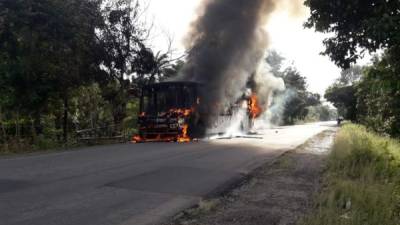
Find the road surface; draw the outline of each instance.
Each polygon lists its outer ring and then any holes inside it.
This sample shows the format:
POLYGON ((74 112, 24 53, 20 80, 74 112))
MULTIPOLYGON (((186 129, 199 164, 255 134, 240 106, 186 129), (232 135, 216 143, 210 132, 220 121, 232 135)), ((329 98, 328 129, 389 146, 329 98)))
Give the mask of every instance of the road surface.
POLYGON ((242 138, 227 140, 202 141, 197 143, 179 144, 173 143, 124 144, 85 148, 81 150, 48 154, 44 154, 0 159, 0 225, 137 225, 158 223, 184 209, 195 204, 204 197, 216 193, 234 180, 239 178, 265 163, 270 162, 283 153, 300 145, 313 136, 333 126, 333 122, 279 128, 265 131, 256 138, 242 138))

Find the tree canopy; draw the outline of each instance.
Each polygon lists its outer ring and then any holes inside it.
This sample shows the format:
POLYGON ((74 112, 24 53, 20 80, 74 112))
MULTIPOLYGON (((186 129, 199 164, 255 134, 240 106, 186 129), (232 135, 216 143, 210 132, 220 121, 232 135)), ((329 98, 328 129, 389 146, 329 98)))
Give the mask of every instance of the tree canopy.
POLYGON ((308 90, 306 77, 302 76, 298 70, 293 66, 284 67, 285 58, 277 52, 273 50, 267 56, 266 61, 271 68, 271 72, 277 77, 281 77, 285 83, 286 91, 279 94, 284 95, 283 99, 285 99, 284 109, 282 113, 282 123, 287 125, 306 120, 306 118, 311 118, 316 120, 329 118, 331 117, 331 113, 327 107, 322 105, 321 101, 321 97, 319 94, 310 92, 308 90))
POLYGON ((325 54, 329 56, 337 65, 345 69, 350 67, 350 65, 356 63, 366 50, 370 52, 374 52, 381 49, 389 49, 396 58, 400 60, 400 26, 400 1, 396 0, 337 0, 333 1, 319 0, 306 0, 305 5, 309 7, 311 11, 311 15, 305 25, 310 28, 314 27, 318 32, 333 33, 333 37, 329 37, 323 41, 326 47, 325 54))
POLYGON ((141 18, 143 8, 140 0, 118 0, 114 1, 92 0, 0 0, 0 140, 0 144, 12 136, 19 138, 24 135, 34 138, 44 136, 60 141, 61 136, 65 142, 73 129, 93 128, 111 123, 116 124, 125 123, 127 119, 135 119, 130 114, 132 107, 137 107, 130 95, 131 88, 137 89, 142 85, 162 79, 166 75, 171 77, 174 73, 173 60, 169 59, 169 53, 154 53, 148 43, 150 28, 141 18))

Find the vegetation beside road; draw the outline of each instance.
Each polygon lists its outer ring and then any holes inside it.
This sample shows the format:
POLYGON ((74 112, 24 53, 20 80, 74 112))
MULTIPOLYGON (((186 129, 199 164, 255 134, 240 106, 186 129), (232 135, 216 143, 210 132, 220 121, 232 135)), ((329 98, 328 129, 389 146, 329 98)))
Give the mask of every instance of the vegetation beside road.
MULTIPOLYGON (((165 36, 170 44, 166 50, 160 52, 154 49, 154 33, 152 23, 146 22, 148 1, 140 0, 40 0, 35 1, 13 0, 1 0, 0 5, 0 154, 21 153, 75 146, 88 139, 94 142, 105 139, 119 140, 120 136, 129 136, 135 132, 137 116, 139 109, 138 97, 143 86, 172 78, 184 67, 187 54, 177 55, 173 48, 172 37, 165 36)), ((282 112, 283 118, 275 118, 276 123, 292 124, 307 117, 314 120, 330 118, 329 109, 321 105, 320 96, 307 90, 306 79, 292 66, 284 69, 281 56, 271 54, 270 63, 274 70, 274 74, 282 78, 291 92, 282 96, 280 101, 290 106, 282 112), (308 117, 309 111, 314 113, 308 117)))
POLYGON ((0 154, 28 152, 65 147, 75 146, 78 139, 93 138, 117 138, 134 131, 138 105, 137 97, 141 87, 167 78, 176 74, 182 63, 178 58, 172 58, 172 48, 164 52, 154 51, 151 47, 151 26, 145 22, 144 14, 147 8, 143 0, 117 0, 113 1, 97 0, 50 0, 30 1, 0 0, 0 154))
POLYGON ((306 27, 313 28, 319 32, 334 34, 324 40, 325 49, 323 54, 329 56, 334 63, 343 69, 340 79, 333 84, 326 92, 325 98, 338 108, 340 116, 366 126, 376 132, 389 135, 400 139, 400 82, 399 78, 400 70, 400 33, 398 27, 400 19, 400 1, 358 1, 338 0, 334 1, 316 0, 306 0, 304 4, 310 8, 311 14, 306 23, 306 27), (376 53, 368 66, 357 66, 356 63, 368 53, 376 53))
POLYGON ((388 225, 398 225, 400 220, 400 144, 397 140, 380 136, 374 133, 368 131, 365 127, 351 124, 343 127, 338 134, 335 140, 332 152, 329 157, 329 163, 324 182, 326 186, 318 198, 316 210, 300 224, 307 225, 341 225, 345 224, 358 225, 379 225, 383 224, 388 225))

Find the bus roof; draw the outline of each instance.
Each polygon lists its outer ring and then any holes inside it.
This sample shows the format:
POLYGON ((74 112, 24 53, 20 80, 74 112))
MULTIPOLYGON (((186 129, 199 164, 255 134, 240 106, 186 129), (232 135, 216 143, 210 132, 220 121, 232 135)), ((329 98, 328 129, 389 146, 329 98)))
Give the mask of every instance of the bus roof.
POLYGON ((174 81, 172 82, 164 82, 156 83, 144 86, 146 87, 144 88, 151 88, 155 87, 155 88, 159 87, 174 86, 202 86, 202 84, 198 82, 186 81, 174 81))

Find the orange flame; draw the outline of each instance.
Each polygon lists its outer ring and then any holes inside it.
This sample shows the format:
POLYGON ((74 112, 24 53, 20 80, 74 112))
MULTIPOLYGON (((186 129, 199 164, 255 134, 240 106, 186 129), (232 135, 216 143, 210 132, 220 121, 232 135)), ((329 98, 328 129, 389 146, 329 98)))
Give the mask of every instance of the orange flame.
POLYGON ((182 135, 178 136, 177 142, 181 143, 190 142, 191 140, 191 139, 188 135, 188 130, 189 126, 186 124, 184 125, 183 126, 182 131, 182 135))
POLYGON ((143 141, 143 140, 140 135, 134 135, 132 138, 132 142, 135 143, 139 143, 143 141))
POLYGON ((258 100, 258 98, 256 94, 252 94, 249 100, 248 104, 248 108, 250 115, 251 118, 254 119, 258 118, 261 114, 262 113, 262 109, 259 105, 258 100))
MULTIPOLYGON (((177 138, 177 142, 182 143, 190 142, 192 140, 189 136, 188 133, 189 125, 187 124, 183 124, 181 133, 182 132, 177 138)), ((191 109, 174 109, 170 111, 175 113, 183 115, 186 118, 190 116, 194 110, 193 108, 191 109)))
MULTIPOLYGON (((155 137, 149 138, 145 136, 145 137, 139 136, 141 135, 136 135, 132 137, 132 143, 153 142, 171 142, 175 141, 180 143, 184 143, 191 142, 192 138, 188 135, 189 125, 185 123, 183 124, 178 125, 182 128, 177 128, 181 130, 180 131, 176 136, 172 135, 164 135, 160 134, 155 137)), ((169 110, 170 116, 171 116, 187 120, 188 117, 193 113, 195 109, 193 108, 189 108, 191 109, 171 109, 169 110)), ((141 117, 145 117, 146 113, 142 112, 139 116, 141 117)), ((167 115, 167 111, 162 114, 167 115)), ((139 129, 145 129, 145 127, 143 127, 139 129)))
POLYGON ((186 117, 187 117, 192 113, 193 109, 171 109, 170 112, 173 113, 181 114, 186 117))

